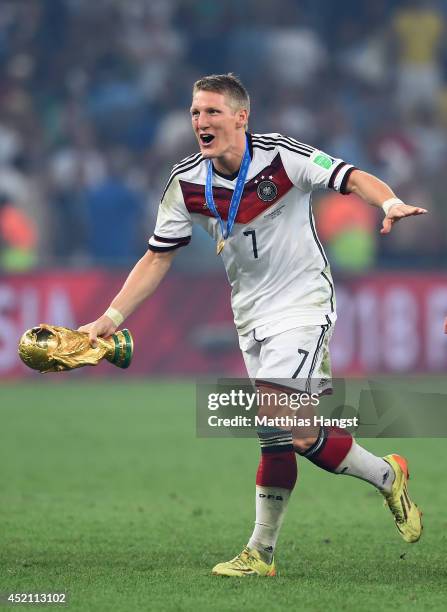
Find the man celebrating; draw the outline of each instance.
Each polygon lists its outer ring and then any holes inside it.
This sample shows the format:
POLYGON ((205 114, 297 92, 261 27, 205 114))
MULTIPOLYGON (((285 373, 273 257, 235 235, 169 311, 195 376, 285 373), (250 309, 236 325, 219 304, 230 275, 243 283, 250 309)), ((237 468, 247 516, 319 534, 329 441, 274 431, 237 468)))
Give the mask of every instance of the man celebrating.
MULTIPOLYGON (((109 308, 99 319, 78 329, 89 333, 91 343, 95 345, 97 336, 110 336, 142 301, 152 295, 169 268, 176 250, 190 243, 193 222, 200 224, 215 240, 218 254, 222 257, 232 289, 232 306, 241 348, 249 376, 261 391, 265 388, 271 393, 275 388, 274 379, 290 379, 290 390, 296 391, 296 378, 305 382, 307 391, 313 380, 330 380, 328 344, 336 317, 334 289, 328 261, 316 234, 311 205, 311 194, 314 189, 325 187, 346 194, 355 193, 368 203, 385 211, 381 233, 388 234, 400 218, 427 213, 425 209, 407 205, 395 197, 390 187, 375 177, 308 145, 278 134, 247 134, 250 105, 248 93, 236 77, 230 74, 204 77, 194 84, 191 110, 192 126, 201 150, 174 166, 162 197, 155 230, 149 241, 149 250, 135 266, 109 308)), ((406 460, 398 455, 377 457, 358 445, 349 433, 336 427, 316 427, 304 434, 293 429, 264 427, 257 430, 262 452, 256 479, 256 519, 254 531, 247 545, 238 556, 213 568, 213 574, 230 576, 275 575, 273 555, 280 529, 297 475, 296 454, 302 455, 326 471, 354 476, 370 483, 382 493, 393 516, 397 528, 406 542, 416 542, 421 536, 421 513, 409 497, 407 488, 408 472, 406 460)))

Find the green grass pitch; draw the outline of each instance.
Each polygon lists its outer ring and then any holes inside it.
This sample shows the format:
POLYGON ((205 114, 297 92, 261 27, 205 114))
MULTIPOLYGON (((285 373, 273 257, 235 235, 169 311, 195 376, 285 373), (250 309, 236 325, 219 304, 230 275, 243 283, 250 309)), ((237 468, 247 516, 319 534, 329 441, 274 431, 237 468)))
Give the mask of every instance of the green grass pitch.
MULTIPOLYGON (((447 446, 445 439, 367 440, 364 445, 380 454, 398 450, 410 459, 411 492, 424 511, 425 533, 416 546, 403 543, 377 493, 362 481, 322 472, 302 459, 298 484, 291 501, 277 551, 278 577, 265 579, 227 579, 210 576, 211 566, 238 553, 250 535, 254 516, 254 475, 259 457, 255 439, 197 439, 195 433, 194 383, 86 382, 76 378, 50 376, 33 383, 0 385, 1 410, 0 592, 69 592, 69 610, 95 611, 172 610, 196 611, 259 610, 357 611, 388 610, 444 610, 447 599, 445 453, 447 446)), ((30 609, 33 605, 11 606, 30 609)))

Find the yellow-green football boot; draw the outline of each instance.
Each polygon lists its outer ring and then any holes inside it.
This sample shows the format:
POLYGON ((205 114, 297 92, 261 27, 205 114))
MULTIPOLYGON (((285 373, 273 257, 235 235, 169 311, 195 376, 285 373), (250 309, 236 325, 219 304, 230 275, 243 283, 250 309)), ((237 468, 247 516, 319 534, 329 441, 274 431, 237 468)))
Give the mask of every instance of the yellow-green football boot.
POLYGON ((382 458, 393 468, 395 474, 395 478, 390 493, 382 492, 386 503, 393 514, 396 526, 403 539, 409 543, 414 543, 418 541, 421 535, 423 527, 421 519, 422 513, 414 502, 410 498, 408 493, 407 484, 409 478, 408 465, 406 459, 396 454, 391 454, 382 458))
POLYGON ((230 561, 217 564, 212 571, 212 575, 245 577, 246 576, 276 576, 274 560, 269 564, 262 560, 259 552, 255 549, 249 549, 247 546, 242 552, 230 561))

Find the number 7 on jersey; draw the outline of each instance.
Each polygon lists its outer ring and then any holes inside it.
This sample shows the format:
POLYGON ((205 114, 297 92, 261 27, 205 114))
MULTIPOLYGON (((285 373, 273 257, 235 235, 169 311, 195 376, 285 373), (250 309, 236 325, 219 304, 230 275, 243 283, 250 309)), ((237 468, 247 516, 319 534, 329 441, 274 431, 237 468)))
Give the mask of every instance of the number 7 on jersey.
POLYGON ((255 230, 248 230, 243 232, 244 237, 245 236, 250 236, 251 234, 252 240, 252 245, 254 258, 257 259, 258 257, 258 251, 257 247, 256 234, 255 230))

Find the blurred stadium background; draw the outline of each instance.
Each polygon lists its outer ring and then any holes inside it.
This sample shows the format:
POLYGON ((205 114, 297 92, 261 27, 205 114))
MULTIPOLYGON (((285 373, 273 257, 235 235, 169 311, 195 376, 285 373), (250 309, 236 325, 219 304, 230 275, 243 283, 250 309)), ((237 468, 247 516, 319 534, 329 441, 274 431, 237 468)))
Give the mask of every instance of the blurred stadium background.
MULTIPOLYGON (((337 279, 339 320, 333 344, 334 369, 337 374, 388 372, 443 372, 447 364, 447 343, 442 334, 442 320, 447 311, 447 209, 444 196, 447 153, 447 1, 390 0, 329 2, 325 0, 230 0, 221 3, 204 0, 37 0, 32 2, 3 0, 0 13, 0 379, 33 376, 16 359, 17 340, 23 330, 43 320, 75 327, 101 314, 135 260, 143 254, 155 220, 159 198, 173 163, 196 150, 188 116, 192 82, 202 74, 233 71, 243 79, 252 96, 251 132, 281 131, 343 158, 389 182, 403 200, 428 207, 430 214, 397 226, 389 237, 379 236, 380 214, 349 197, 325 193, 315 196, 315 215, 337 279)), ((205 234, 198 228, 189 247, 180 251, 174 268, 157 295, 127 322, 138 343, 132 373, 146 376, 215 374, 243 375, 243 364, 238 352, 223 267, 205 234)), ((81 375, 95 376, 111 373, 105 365, 81 375)))

